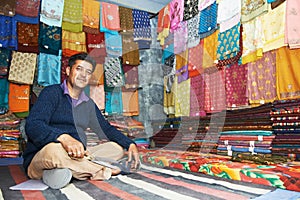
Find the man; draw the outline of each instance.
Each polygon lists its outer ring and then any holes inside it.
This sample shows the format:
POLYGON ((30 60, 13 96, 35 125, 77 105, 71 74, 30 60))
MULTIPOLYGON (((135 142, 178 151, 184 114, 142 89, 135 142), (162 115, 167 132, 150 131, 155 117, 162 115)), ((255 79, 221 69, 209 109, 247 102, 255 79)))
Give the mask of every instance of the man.
POLYGON ((121 172, 121 168, 111 168, 100 165, 90 161, 87 157, 101 157, 114 160, 120 160, 124 155, 124 149, 128 150, 128 161, 135 163, 134 167, 137 167, 139 160, 138 150, 134 142, 112 126, 105 119, 96 105, 83 91, 88 84, 96 65, 95 61, 89 57, 86 53, 79 53, 70 57, 68 65, 66 69, 67 79, 61 84, 57 84, 48 86, 43 89, 31 110, 26 122, 25 129, 28 140, 23 156, 24 160, 24 166, 29 177, 33 179, 41 179, 52 188, 57 189, 64 187, 69 183, 72 177, 81 180, 89 179, 94 180, 102 180, 109 179, 112 175, 116 175, 121 172), (98 135, 99 139, 108 138, 109 142, 87 149, 87 137, 85 133, 86 129, 91 129, 98 135))

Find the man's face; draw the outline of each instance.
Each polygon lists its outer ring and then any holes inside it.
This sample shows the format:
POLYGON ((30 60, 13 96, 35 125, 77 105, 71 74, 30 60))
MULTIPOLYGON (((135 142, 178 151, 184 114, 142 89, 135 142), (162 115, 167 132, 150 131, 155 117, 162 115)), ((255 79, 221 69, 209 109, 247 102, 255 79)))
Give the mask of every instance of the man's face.
POLYGON ((68 76, 68 82, 74 87, 82 89, 87 86, 92 75, 92 70, 93 68, 92 64, 83 60, 77 60, 75 64, 72 67, 72 68, 69 66, 67 67, 66 72, 68 76))

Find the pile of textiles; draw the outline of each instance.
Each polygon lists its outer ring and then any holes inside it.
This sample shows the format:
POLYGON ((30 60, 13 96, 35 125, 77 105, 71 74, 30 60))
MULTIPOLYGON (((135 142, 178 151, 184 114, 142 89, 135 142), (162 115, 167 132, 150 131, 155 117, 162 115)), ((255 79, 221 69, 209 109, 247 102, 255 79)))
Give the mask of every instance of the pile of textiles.
POLYGON ((22 141, 20 129, 21 120, 14 115, 14 114, 9 111, 6 114, 0 115, 0 158, 15 158, 20 156, 22 149, 21 141, 22 141))
POLYGON ((300 148, 300 99, 294 100, 278 100, 273 103, 273 109, 271 113, 271 118, 273 129, 273 131, 276 136, 273 142, 272 146, 272 150, 273 154, 281 155, 285 155, 295 159, 299 160, 300 148))
POLYGON ((206 153, 200 153, 184 151, 180 151, 161 149, 140 149, 140 157, 143 163, 162 167, 200 173, 231 180, 238 180, 238 181, 264 185, 284 189, 296 191, 300 192, 300 165, 296 162, 284 162, 284 160, 276 164, 261 164, 237 162, 233 162, 230 156, 225 156, 206 153))

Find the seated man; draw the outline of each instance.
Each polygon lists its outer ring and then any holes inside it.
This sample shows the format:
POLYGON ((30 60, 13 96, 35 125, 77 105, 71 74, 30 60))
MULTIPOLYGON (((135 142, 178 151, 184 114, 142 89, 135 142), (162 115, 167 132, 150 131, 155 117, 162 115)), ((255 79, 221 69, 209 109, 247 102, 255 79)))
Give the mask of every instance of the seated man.
POLYGON ((85 53, 79 53, 70 57, 68 65, 66 69, 67 79, 61 84, 50 85, 44 88, 32 108, 26 122, 25 129, 28 140, 23 156, 25 169, 28 176, 33 179, 41 179, 52 188, 57 189, 64 187, 69 183, 72 177, 81 180, 89 179, 94 180, 108 180, 112 175, 116 175, 121 172, 121 168, 112 168, 103 166, 90 161, 87 157, 100 157, 115 160, 121 159, 124 155, 124 149, 128 151, 128 161, 134 163, 133 167, 137 167, 139 160, 138 150, 134 142, 110 124, 103 116, 101 112, 94 102, 83 91, 88 84, 96 65, 95 61, 85 53), (94 131, 100 139, 106 139, 110 141, 87 149, 87 137, 85 133, 87 129, 94 131))

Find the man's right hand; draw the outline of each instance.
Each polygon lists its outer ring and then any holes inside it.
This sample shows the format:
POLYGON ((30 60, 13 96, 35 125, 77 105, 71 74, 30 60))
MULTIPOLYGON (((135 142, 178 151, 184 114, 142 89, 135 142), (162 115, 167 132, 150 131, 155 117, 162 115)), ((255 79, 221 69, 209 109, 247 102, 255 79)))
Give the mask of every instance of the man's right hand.
POLYGON ((62 145, 63 147, 66 151, 70 157, 75 158, 83 158, 85 154, 85 152, 84 147, 82 143, 71 136, 67 134, 61 134, 57 139, 62 145))

